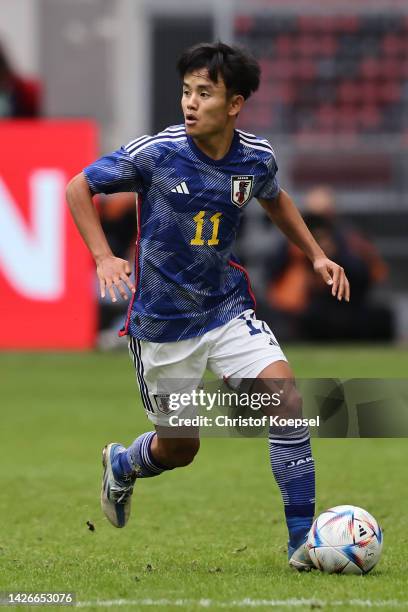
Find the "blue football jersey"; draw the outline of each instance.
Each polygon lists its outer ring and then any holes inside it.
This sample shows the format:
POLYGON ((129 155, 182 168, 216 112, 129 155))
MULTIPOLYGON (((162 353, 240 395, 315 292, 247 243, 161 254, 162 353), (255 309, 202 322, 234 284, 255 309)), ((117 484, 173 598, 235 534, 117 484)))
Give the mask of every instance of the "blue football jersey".
POLYGON ((103 157, 83 170, 92 193, 138 192, 137 217, 138 232, 136 248, 135 274, 136 292, 130 305, 124 332, 138 339, 159 342, 177 341, 197 336, 226 323, 247 309, 254 307, 254 299, 246 272, 231 252, 244 209, 253 196, 272 200, 278 195, 277 166, 273 150, 267 141, 240 130, 235 130, 232 145, 223 159, 215 160, 203 153, 186 133, 184 125, 170 127, 154 136, 143 136, 132 141, 117 151, 103 157))

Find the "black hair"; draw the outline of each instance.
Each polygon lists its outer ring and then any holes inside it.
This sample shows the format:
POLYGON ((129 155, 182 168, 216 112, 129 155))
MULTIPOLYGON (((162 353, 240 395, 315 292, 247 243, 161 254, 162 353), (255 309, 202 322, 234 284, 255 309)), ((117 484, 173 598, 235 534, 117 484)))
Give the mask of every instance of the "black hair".
POLYGON ((214 43, 200 43, 189 48, 182 54, 177 63, 177 69, 181 77, 194 70, 207 67, 209 77, 212 82, 217 83, 219 77, 222 77, 226 87, 228 95, 239 94, 243 96, 245 100, 258 89, 260 80, 260 68, 259 64, 249 51, 237 46, 230 46, 221 42, 214 43))

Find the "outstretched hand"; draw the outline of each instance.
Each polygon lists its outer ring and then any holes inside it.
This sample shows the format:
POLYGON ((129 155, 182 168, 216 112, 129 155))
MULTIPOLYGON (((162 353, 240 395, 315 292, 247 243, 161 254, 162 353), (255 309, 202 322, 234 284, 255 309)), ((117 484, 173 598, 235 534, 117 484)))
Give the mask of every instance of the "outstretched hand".
POLYGON ((345 273, 344 269, 333 261, 325 257, 323 257, 315 260, 313 264, 314 270, 321 275, 326 284, 332 287, 331 294, 340 301, 344 298, 348 303, 350 300, 350 285, 345 273))
POLYGON ((128 294, 126 290, 126 286, 133 294, 135 291, 135 287, 128 277, 131 273, 131 268, 128 261, 124 260, 113 255, 108 255, 97 261, 97 273, 99 281, 101 297, 105 298, 107 289, 113 303, 117 301, 115 292, 115 288, 117 289, 124 300, 128 300, 128 294))

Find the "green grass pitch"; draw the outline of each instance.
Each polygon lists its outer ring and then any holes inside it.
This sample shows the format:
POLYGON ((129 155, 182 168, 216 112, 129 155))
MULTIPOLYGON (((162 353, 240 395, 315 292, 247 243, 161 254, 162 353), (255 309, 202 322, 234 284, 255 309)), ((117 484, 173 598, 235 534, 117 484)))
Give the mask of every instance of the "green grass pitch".
MULTIPOLYGON (((351 503, 362 506, 377 516, 384 529, 385 542, 382 560, 372 573, 364 577, 296 573, 288 568, 286 557, 286 534, 280 497, 269 466, 266 440, 258 439, 205 439, 193 465, 136 484, 132 516, 126 529, 116 531, 103 517, 99 505, 102 446, 108 441, 117 440, 127 444, 139 433, 151 428, 142 410, 130 360, 125 352, 110 354, 0 354, 1 421, 0 570, 0 591, 74 591, 83 609, 157 610, 236 609, 330 609, 355 610, 365 607, 408 609, 407 578, 407 439, 385 439, 313 440, 317 471, 318 512, 338 503, 351 503), (87 520, 96 527, 89 531, 87 520)), ((288 347, 287 354, 298 377, 406 377, 408 354, 402 349, 382 347, 288 347)))

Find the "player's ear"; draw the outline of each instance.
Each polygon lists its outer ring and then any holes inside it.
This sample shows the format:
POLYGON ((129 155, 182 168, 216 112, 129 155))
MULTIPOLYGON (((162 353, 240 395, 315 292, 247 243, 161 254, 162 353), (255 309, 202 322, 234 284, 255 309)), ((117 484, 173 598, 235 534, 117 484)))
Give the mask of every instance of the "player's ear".
POLYGON ((240 94, 235 94, 230 97, 229 102, 229 108, 228 112, 229 116, 238 116, 238 115, 242 109, 244 102, 244 97, 240 94))

